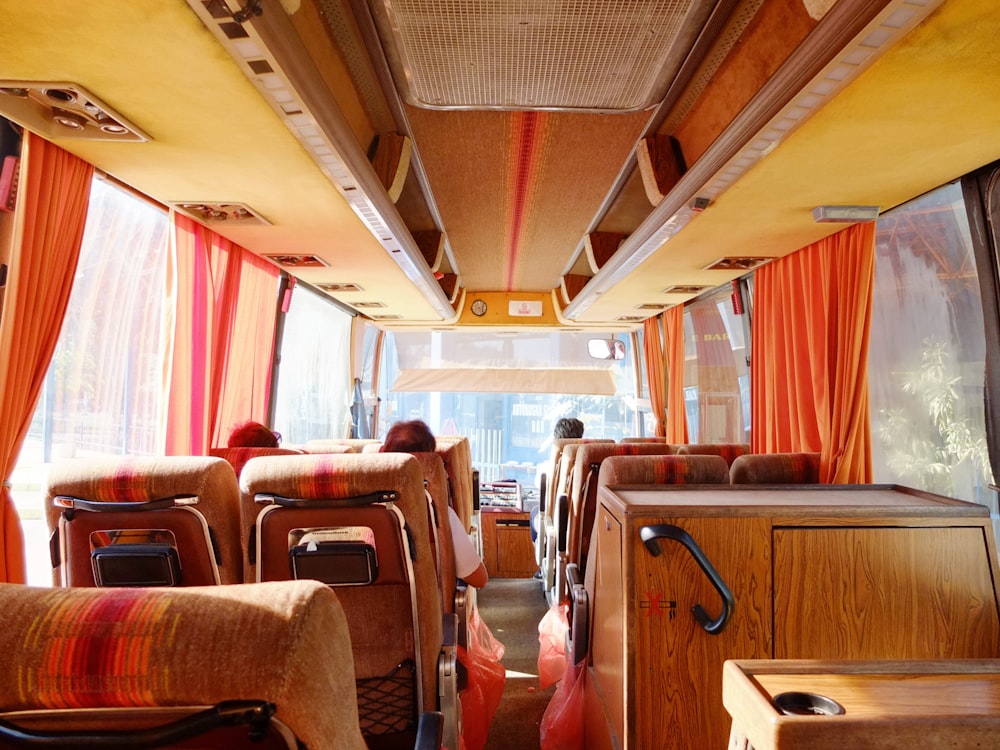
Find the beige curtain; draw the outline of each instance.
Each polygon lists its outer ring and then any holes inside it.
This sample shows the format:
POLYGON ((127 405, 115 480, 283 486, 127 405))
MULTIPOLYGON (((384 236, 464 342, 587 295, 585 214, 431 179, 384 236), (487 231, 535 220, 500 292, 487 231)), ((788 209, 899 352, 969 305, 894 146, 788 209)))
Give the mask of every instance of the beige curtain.
POLYGON ((683 444, 689 441, 684 394, 684 368, 685 360, 684 337, 684 305, 677 305, 662 314, 666 345, 666 365, 669 376, 667 395, 667 420, 665 436, 668 443, 683 444))
POLYGON ((643 340, 648 389, 652 411, 655 421, 656 437, 666 437, 666 363, 664 359, 660 317, 654 316, 644 321, 644 333, 643 340))

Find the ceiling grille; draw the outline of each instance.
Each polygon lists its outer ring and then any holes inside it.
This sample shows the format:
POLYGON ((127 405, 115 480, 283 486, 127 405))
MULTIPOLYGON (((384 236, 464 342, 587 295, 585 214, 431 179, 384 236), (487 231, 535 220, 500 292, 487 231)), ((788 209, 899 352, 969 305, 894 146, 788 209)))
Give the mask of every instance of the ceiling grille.
POLYGON ((661 100, 672 74, 674 44, 682 38, 693 0, 569 0, 557 3, 547 0, 372 0, 371 4, 397 84, 410 104, 429 108, 568 109, 633 112, 661 100))

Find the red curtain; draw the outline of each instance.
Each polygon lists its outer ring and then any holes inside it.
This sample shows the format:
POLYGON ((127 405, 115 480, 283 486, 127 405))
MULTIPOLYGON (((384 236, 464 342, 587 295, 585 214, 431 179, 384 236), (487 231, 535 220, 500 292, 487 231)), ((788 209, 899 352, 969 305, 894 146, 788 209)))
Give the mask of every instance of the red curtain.
POLYGON ((662 314, 666 345, 666 364, 669 377, 667 396, 667 413, 666 438, 668 443, 681 444, 689 442, 684 394, 684 369, 685 359, 684 336, 684 305, 676 305, 662 314))
POLYGON ((657 315, 644 320, 643 346, 651 408, 655 421, 656 437, 666 437, 666 363, 664 359, 660 319, 657 315))
MULTIPOLYGON (((17 205, 6 289, 0 321, 0 437, 0 469, 4 478, 10 477, 27 433, 64 317, 74 279, 86 220, 93 167, 35 134, 25 131, 17 205)), ((9 482, 5 480, 0 496, 0 534, 3 540, 3 554, 0 558, 0 581, 22 583, 26 581, 23 532, 11 498, 9 482)))
POLYGON ((167 278, 173 305, 165 392, 167 396, 165 453, 169 455, 206 455, 211 447, 224 445, 233 424, 249 419, 267 422, 279 269, 184 215, 172 213, 174 248, 167 278))
POLYGON ((821 482, 863 483, 872 481, 868 388, 868 348, 873 290, 875 223, 857 224, 758 270, 755 279, 751 377, 753 424, 751 443, 753 452, 821 451, 821 482))

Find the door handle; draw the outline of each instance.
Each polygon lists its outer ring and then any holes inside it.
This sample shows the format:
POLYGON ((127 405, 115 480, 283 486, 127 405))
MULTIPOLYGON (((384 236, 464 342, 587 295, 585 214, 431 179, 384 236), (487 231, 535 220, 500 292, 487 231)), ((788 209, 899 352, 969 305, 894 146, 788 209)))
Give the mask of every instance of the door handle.
POLYGON ((662 538, 672 539, 679 542, 687 548, 708 578, 722 599, 722 613, 714 620, 699 603, 694 604, 691 610, 696 619, 705 631, 712 635, 721 633, 728 621, 735 603, 734 597, 728 587, 695 541, 686 531, 675 525, 661 524, 652 526, 644 526, 640 528, 640 537, 652 556, 659 556, 661 552, 658 540, 662 538))

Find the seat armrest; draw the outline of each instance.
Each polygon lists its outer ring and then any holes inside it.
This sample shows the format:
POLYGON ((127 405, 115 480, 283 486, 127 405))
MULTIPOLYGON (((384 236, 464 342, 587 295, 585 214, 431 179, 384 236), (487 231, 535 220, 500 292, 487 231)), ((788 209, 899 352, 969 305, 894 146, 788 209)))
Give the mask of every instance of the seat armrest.
POLYGON ((584 585, 583 576, 577 564, 571 563, 566 566, 567 591, 570 601, 568 616, 570 626, 567 632, 567 647, 566 652, 573 665, 579 664, 587 655, 589 648, 589 596, 584 585))
POLYGON ((566 494, 560 494, 557 500, 556 514, 558 519, 558 523, 556 532, 557 544, 557 551, 563 553, 567 552, 568 532, 569 499, 566 494))
POLYGON ((470 598, 470 589, 464 581, 459 580, 456 586, 453 603, 454 603, 454 610, 457 622, 457 630, 455 636, 455 643, 462 648, 467 648, 468 642, 468 619, 471 607, 470 598))
POLYGON ((442 746, 444 718, 441 712, 422 712, 418 721, 417 734, 413 750, 440 750, 442 746))
POLYGON ((460 708, 458 694, 458 684, 459 662, 456 641, 458 626, 456 614, 442 614, 442 646, 438 662, 438 707, 442 715, 444 746, 450 748, 457 748, 461 730, 460 719, 460 708))

